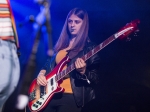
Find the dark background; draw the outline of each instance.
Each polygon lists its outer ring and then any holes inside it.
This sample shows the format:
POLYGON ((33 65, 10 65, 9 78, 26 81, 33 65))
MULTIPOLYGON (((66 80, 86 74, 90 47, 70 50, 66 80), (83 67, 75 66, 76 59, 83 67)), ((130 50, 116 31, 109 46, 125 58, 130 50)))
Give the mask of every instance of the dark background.
MULTIPOLYGON (((90 23, 89 36, 91 40, 98 44, 102 42, 128 23, 135 19, 139 19, 140 20, 138 37, 131 35, 131 41, 127 42, 126 41, 116 40, 105 48, 99 52, 101 59, 100 72, 100 83, 96 87, 97 99, 88 106, 88 111, 91 107, 94 112, 150 112, 150 54, 150 0, 52 0, 50 9, 51 15, 51 21, 52 33, 53 45, 57 40, 62 28, 66 17, 68 13, 72 8, 77 7, 83 8, 88 11, 90 23)), ((40 10, 39 5, 30 0, 11 0, 11 3, 13 10, 15 16, 17 29, 19 37, 20 47, 21 57, 20 55, 21 75, 21 79, 23 76, 25 67, 28 61, 28 58, 30 54, 34 38, 33 35, 34 30, 33 27, 33 23, 29 19, 30 15, 36 17, 40 10)), ((47 52, 46 45, 44 41, 45 38, 41 35, 39 47, 36 56, 36 71, 33 75, 35 77, 45 62, 47 58, 47 52)), ((9 99, 5 107, 6 107, 12 103, 9 99)))

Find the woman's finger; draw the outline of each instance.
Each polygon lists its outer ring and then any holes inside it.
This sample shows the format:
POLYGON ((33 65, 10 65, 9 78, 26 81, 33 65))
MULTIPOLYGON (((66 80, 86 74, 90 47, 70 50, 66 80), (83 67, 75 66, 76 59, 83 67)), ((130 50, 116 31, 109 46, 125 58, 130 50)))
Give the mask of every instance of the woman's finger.
POLYGON ((47 82, 45 76, 39 76, 37 79, 38 84, 43 85, 43 86, 47 85, 47 82))

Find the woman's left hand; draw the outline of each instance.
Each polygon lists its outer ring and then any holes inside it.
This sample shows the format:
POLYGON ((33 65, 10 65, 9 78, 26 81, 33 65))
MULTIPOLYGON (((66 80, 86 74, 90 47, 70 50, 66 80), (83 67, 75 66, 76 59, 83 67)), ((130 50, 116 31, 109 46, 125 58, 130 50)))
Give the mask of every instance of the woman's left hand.
POLYGON ((75 67, 78 72, 83 75, 84 74, 86 69, 86 65, 85 61, 81 58, 77 58, 75 62, 75 67))

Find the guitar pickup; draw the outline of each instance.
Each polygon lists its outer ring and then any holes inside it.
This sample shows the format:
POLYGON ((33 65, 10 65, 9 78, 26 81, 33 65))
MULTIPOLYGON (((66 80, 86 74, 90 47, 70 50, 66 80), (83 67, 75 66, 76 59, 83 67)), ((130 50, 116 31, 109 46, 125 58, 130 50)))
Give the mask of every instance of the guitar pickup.
POLYGON ((50 82, 52 87, 53 84, 53 77, 50 82))
POLYGON ((40 105, 43 103, 39 101, 35 102, 40 105))

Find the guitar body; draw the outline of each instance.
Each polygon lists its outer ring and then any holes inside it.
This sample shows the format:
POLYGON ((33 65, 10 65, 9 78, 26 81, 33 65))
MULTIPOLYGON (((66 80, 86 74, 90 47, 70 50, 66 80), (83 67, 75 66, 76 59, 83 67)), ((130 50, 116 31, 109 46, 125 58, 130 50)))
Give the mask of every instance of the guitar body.
POLYGON ((62 82, 62 80, 58 81, 56 79, 56 75, 61 72, 64 66, 69 62, 70 62, 70 60, 68 56, 66 56, 66 57, 62 59, 60 63, 47 75, 46 74, 47 83, 48 81, 47 86, 43 87, 45 86, 39 86, 37 83, 37 79, 34 79, 29 88, 29 101, 28 106, 30 110, 30 111, 34 112, 38 112, 42 110, 43 110, 50 100, 51 100, 55 93, 64 92, 64 88, 62 88, 59 86, 62 82))

